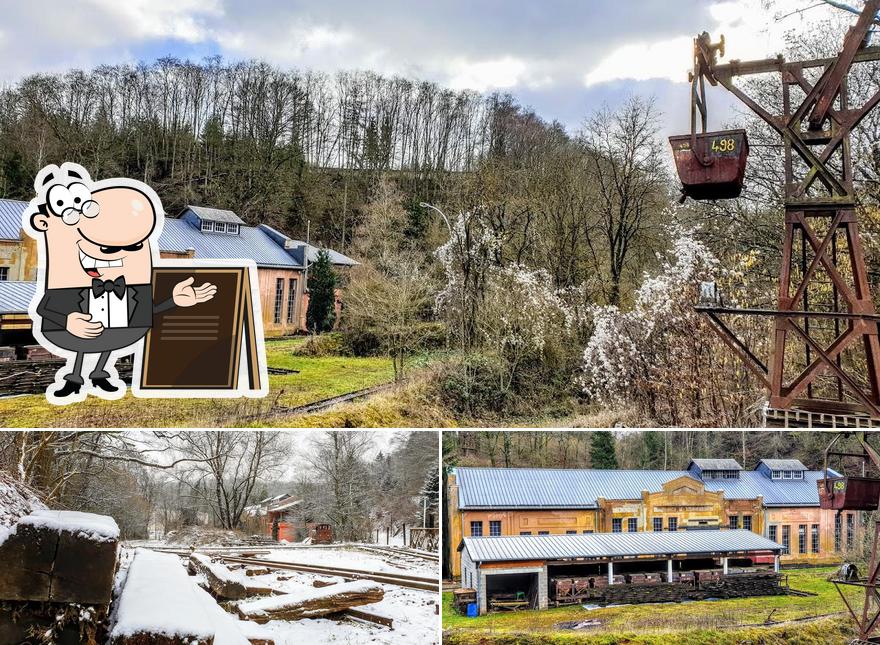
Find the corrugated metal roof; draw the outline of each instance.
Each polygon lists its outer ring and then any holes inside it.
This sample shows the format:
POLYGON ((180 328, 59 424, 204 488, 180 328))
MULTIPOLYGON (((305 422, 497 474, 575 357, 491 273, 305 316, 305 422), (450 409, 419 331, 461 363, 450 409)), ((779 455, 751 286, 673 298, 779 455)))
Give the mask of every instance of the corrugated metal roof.
POLYGON ((689 463, 695 465, 702 470, 743 470, 742 466, 734 459, 694 459, 689 463))
POLYGON ((807 471, 807 469, 803 464, 803 463, 796 459, 762 459, 759 463, 765 464, 769 469, 774 470, 803 471, 807 471))
POLYGON ((464 537, 464 547, 473 562, 487 562, 533 560, 552 560, 580 558, 627 557, 654 555, 662 556, 761 551, 781 552, 781 545, 748 530, 739 529, 735 530, 704 530, 665 532, 601 533, 570 535, 489 537, 464 537))
POLYGON ((208 221, 214 221, 231 223, 235 223, 241 225, 245 225, 245 222, 236 214, 232 211, 202 206, 187 205, 187 209, 191 210, 202 219, 208 221))
MULTIPOLYGON (((253 259, 258 266, 274 268, 303 268, 304 259, 301 251, 297 253, 297 247, 307 248, 306 258, 310 262, 314 262, 319 252, 318 248, 290 238, 266 226, 248 227, 234 212, 199 206, 187 206, 201 217, 214 220, 240 223, 239 235, 203 233, 194 226, 181 219, 166 217, 162 234, 159 241, 159 250, 183 252, 190 248, 196 249, 196 259, 253 259), (290 242, 291 248, 287 250, 284 245, 273 240, 268 231, 290 242)), ((0 240, 21 240, 21 216, 29 203, 15 200, 0 199, 0 240)), ((332 263, 341 266, 353 266, 359 262, 331 249, 327 249, 332 263)))
POLYGON ((642 491, 659 492, 665 483, 680 477, 690 477, 704 483, 706 490, 724 492, 725 499, 755 499, 762 496, 765 506, 819 506, 817 481, 823 477, 822 471, 805 471, 803 480, 772 480, 759 471, 740 471, 738 479, 699 479, 687 471, 607 470, 571 469, 518 469, 461 467, 455 470, 459 489, 459 507, 463 509, 496 508, 502 509, 549 508, 596 508, 598 498, 615 499, 640 499, 642 491))
MULTIPOLYGON (((310 264, 316 261, 320 248, 292 238, 265 224, 261 224, 260 228, 264 229, 267 233, 277 239, 296 256, 298 261, 303 262, 308 261, 310 264), (307 249, 306 258, 302 257, 302 249, 307 249)), ((354 266, 360 264, 357 261, 336 251, 329 249, 325 249, 328 253, 332 264, 340 266, 354 266)))
POLYGON ((36 290, 36 282, 32 281, 0 281, 0 313, 4 314, 15 313, 27 313, 29 305, 35 294, 36 290))
POLYGON ((21 224, 22 216, 29 203, 23 201, 4 199, 0 199, 0 239, 7 240, 21 240, 21 224))
POLYGON ((677 477, 691 475, 684 471, 537 469, 465 468, 456 468, 461 508, 595 508, 599 497, 611 499, 640 499, 642 491, 659 492, 663 484, 677 477))
POLYGON ((253 259, 258 266, 277 268, 303 268, 292 255, 270 238, 266 232, 256 227, 241 226, 237 235, 229 234, 205 234, 185 220, 166 218, 159 242, 159 248, 164 251, 172 251, 183 252, 190 248, 195 249, 195 259, 253 259))

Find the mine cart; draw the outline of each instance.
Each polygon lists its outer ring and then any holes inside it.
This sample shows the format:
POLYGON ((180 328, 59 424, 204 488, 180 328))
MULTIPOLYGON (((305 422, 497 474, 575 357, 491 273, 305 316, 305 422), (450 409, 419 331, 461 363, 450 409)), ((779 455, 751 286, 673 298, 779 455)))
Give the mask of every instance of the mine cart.
POLYGON ((316 524, 312 532, 312 544, 331 544, 333 541, 333 532, 330 524, 316 524))
POLYGON ((880 499, 880 479, 844 476, 842 477, 828 477, 817 482, 819 495, 820 507, 824 509, 862 511, 868 511, 877 510, 880 499))
POLYGON ((696 200, 711 200, 735 198, 741 194, 749 147, 745 129, 682 135, 670 137, 676 169, 682 184, 682 194, 696 200))

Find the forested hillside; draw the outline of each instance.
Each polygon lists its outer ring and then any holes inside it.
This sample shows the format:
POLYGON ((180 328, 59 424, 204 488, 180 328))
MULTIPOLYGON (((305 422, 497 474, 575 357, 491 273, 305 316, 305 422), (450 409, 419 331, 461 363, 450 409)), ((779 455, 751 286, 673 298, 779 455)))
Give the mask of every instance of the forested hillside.
MULTIPOLYGON (((762 458, 796 458, 811 469, 821 469, 823 465, 823 451, 834 436, 830 433, 797 431, 791 432, 735 431, 623 431, 568 431, 538 432, 528 431, 444 432, 443 442, 444 464, 448 466, 471 466, 683 470, 693 458, 733 458, 747 469, 753 469, 762 458)), ((837 444, 858 453, 859 449, 853 438, 849 436, 837 444)), ((836 460, 829 465, 839 467, 836 460)))

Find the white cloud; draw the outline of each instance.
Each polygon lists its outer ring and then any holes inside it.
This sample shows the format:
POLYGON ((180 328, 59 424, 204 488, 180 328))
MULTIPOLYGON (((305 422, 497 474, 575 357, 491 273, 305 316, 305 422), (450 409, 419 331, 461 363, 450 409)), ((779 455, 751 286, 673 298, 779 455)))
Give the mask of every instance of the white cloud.
POLYGON ((651 43, 640 42, 625 45, 617 49, 584 76, 584 85, 590 86, 609 81, 622 79, 643 80, 658 78, 680 82, 686 80, 688 70, 692 65, 693 37, 684 36, 669 40, 651 43))
MULTIPOLYGON (((843 13, 829 7, 819 7, 803 12, 804 3, 798 0, 777 0, 772 14, 764 8, 764 0, 729 0, 713 3, 707 10, 714 23, 704 26, 716 42, 723 33, 726 43, 724 60, 738 59, 744 60, 765 58, 781 51, 784 44, 784 35, 788 30, 797 29, 817 19, 843 13), (788 15, 783 19, 776 18, 788 15)), ((695 34, 683 34, 662 40, 630 42, 616 48, 582 77, 586 87, 614 80, 636 80, 665 79, 677 82, 687 82, 687 71, 692 68, 692 45, 695 34)))
POLYGON ((206 26, 205 18, 218 18, 224 14, 219 0, 126 0, 122 2, 115 0, 91 0, 107 16, 114 16, 123 23, 125 32, 129 35, 139 39, 156 38, 174 38, 190 42, 201 42, 210 37, 210 29, 206 26))
POLYGON ((507 88, 519 85, 527 71, 527 66, 524 61, 510 56, 506 56, 501 58, 476 62, 466 60, 461 58, 453 59, 447 67, 449 78, 448 85, 454 89, 473 89, 479 91, 507 88))

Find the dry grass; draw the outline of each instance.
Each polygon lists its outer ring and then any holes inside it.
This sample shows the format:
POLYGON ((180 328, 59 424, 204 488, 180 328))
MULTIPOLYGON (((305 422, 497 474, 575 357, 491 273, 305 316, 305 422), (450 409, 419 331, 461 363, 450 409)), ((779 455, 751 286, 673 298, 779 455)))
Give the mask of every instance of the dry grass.
MULTIPOLYGON (((645 645, 683 643, 697 645, 723 643, 824 643, 845 642, 845 636, 852 636, 852 624, 844 615, 845 607, 828 577, 837 569, 828 567, 786 571, 792 588, 818 594, 810 597, 776 596, 716 601, 631 605, 586 611, 579 605, 536 611, 492 614, 470 619, 454 613, 451 607, 451 594, 444 594, 443 624, 446 631, 444 642, 457 644, 478 643, 486 645, 546 643, 625 643, 645 645), (595 619, 601 621, 601 626, 578 631, 559 628, 561 622, 595 619), (781 624, 764 626, 768 618, 781 624)), ((860 591, 853 589, 849 591, 855 599, 860 591)))

